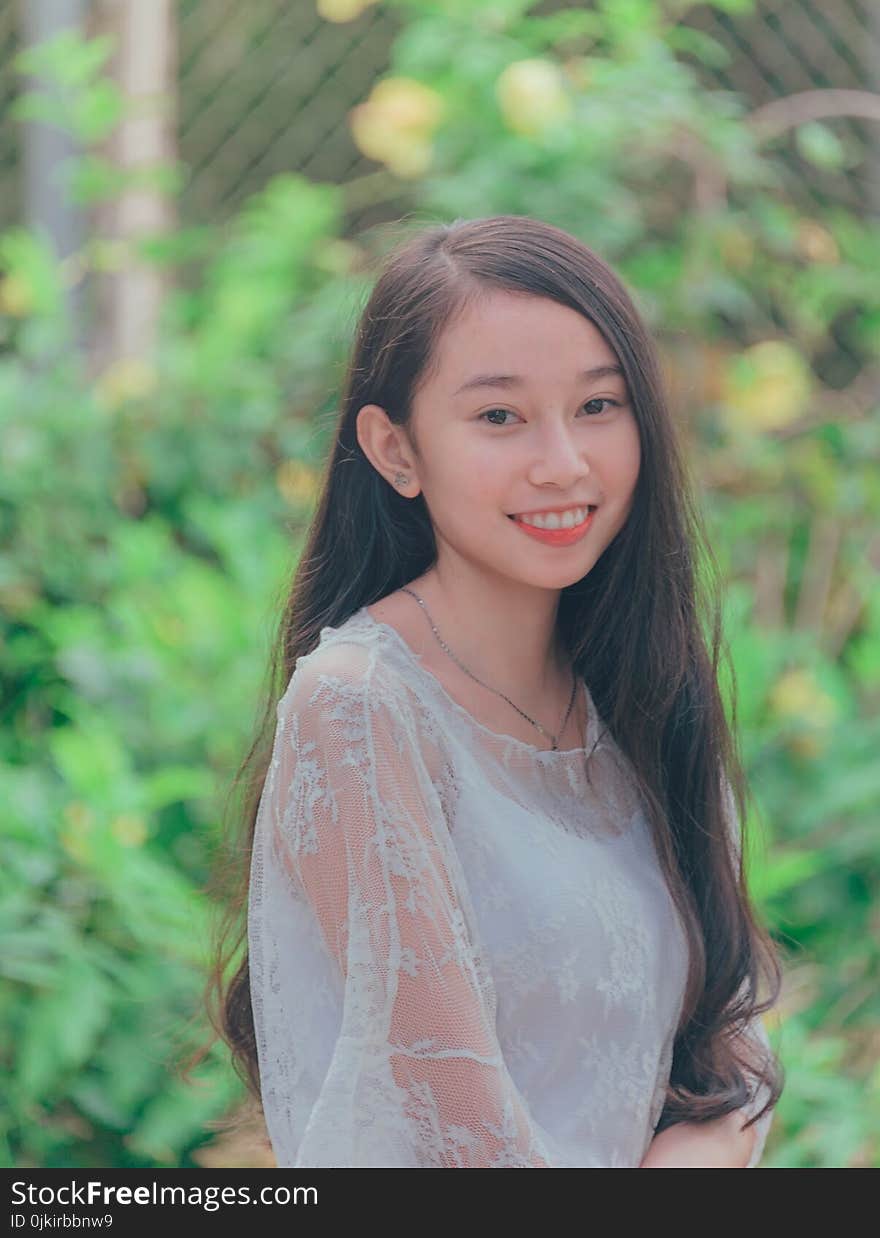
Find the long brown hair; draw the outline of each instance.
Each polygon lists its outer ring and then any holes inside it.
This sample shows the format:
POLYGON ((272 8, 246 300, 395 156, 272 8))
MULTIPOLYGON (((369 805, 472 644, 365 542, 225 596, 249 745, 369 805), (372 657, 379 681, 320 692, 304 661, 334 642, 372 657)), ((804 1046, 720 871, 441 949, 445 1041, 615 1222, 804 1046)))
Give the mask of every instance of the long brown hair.
POLYGON ((228 844, 217 870, 216 889, 225 891, 215 964, 208 986, 208 1012, 254 1098, 259 1099, 259 1078, 245 945, 249 859, 260 796, 270 757, 277 704, 299 657, 315 649, 323 626, 334 626, 426 571, 436 560, 436 544, 425 498, 404 499, 378 473, 357 443, 356 416, 364 404, 378 404, 398 426, 409 426, 414 392, 431 368, 441 331, 478 296, 497 289, 546 297, 583 315, 601 331, 624 369, 640 434, 641 466, 629 519, 586 577, 562 590, 557 624, 576 671, 586 676, 598 713, 634 769, 662 869, 687 931, 690 949, 689 973, 660 1129, 677 1122, 709 1120, 744 1106, 750 1097, 746 1066, 771 1090, 763 1112, 781 1095, 784 1073, 775 1055, 745 1057, 734 1035, 776 1002, 783 970, 773 940, 755 916, 744 880, 749 838, 743 837, 739 855, 729 845, 733 804, 739 821, 747 820, 748 787, 736 744, 736 681, 722 628, 719 577, 666 400, 655 344, 619 277, 582 242, 552 225, 527 217, 504 215, 417 228, 388 255, 359 321, 345 379, 339 420, 306 543, 296 569, 272 653, 265 713, 235 782, 244 774, 243 830, 228 844), (728 725, 719 689, 719 653, 728 664, 733 725, 728 725), (759 1001, 760 980, 768 982, 768 995, 759 1001))

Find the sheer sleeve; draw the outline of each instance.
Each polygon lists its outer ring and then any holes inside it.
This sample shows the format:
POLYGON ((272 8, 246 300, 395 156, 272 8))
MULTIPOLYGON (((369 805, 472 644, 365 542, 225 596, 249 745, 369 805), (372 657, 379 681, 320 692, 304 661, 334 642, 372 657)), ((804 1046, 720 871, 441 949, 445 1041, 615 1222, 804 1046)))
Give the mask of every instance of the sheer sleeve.
POLYGON ((475 945, 470 898, 426 757, 410 690, 397 675, 373 664, 373 650, 353 643, 331 646, 301 660, 280 704, 275 744, 255 830, 249 911, 252 992, 264 1112, 278 1163, 298 1167, 552 1167, 554 1141, 533 1119, 505 1064, 495 1029, 495 992, 481 953, 475 945))
MULTIPOLYGON (((773 1052, 763 1020, 760 1015, 755 1015, 740 1035, 743 1039, 744 1057, 759 1062, 772 1056, 773 1052)), ((740 862, 742 844, 741 835, 741 824, 729 782, 725 776, 723 780, 723 790, 737 867, 740 862)), ((750 1129, 755 1130, 755 1142, 746 1168, 755 1168, 761 1159, 775 1111, 771 1107, 750 1129)), ((745 1122, 762 1108, 770 1094, 767 1084, 760 1083, 753 1091, 749 1101, 739 1110, 745 1122)), ((757 1082, 754 1076, 752 1081, 757 1082)))

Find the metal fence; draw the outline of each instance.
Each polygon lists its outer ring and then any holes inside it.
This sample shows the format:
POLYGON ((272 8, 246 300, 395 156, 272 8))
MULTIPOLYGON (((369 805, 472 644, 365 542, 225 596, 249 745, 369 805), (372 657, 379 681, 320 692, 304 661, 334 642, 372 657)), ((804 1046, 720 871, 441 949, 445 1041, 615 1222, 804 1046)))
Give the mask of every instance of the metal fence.
POLYGON ((232 210, 276 173, 293 170, 318 181, 344 183, 377 167, 359 152, 351 137, 346 120, 348 111, 367 96, 376 78, 387 70, 390 45, 399 27, 394 14, 372 6, 356 21, 336 26, 317 17, 313 3, 286 3, 282 0, 250 0, 246 6, 234 1, 209 5, 190 0, 180 7, 179 116, 178 140, 181 157, 189 171, 182 209, 187 216, 206 218, 232 210))
MULTIPOLYGON (((376 168, 356 147, 348 129, 347 114, 387 69, 389 48, 399 26, 396 12, 379 5, 371 6, 354 22, 338 25, 320 19, 311 0, 177 0, 177 141, 186 176, 180 204, 183 222, 223 218, 278 172, 296 170, 315 180, 344 183, 376 168)), ((707 84, 740 93, 754 106, 811 89, 880 90, 880 5, 863 0, 758 0, 752 13, 735 16, 702 4, 688 14, 687 24, 712 36, 727 53, 728 61, 710 68, 685 55, 707 84)), ((842 117, 831 122, 847 153, 847 166, 839 172, 824 171, 802 160, 792 140, 786 159, 792 196, 806 205, 836 202, 856 211, 880 209, 880 180, 877 123, 842 117)), ((21 41, 23 1, 0 0, 0 228, 22 218, 21 132, 7 109, 20 85, 10 65, 21 41)), ((96 6, 83 3, 87 19, 96 6)))

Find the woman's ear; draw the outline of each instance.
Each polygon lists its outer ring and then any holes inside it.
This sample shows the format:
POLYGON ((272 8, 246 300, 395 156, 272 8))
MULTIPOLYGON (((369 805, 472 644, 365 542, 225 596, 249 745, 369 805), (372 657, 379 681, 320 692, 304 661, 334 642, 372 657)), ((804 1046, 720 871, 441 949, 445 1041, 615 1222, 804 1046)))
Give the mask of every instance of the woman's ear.
POLYGON ((420 490, 413 450, 404 427, 392 423, 385 410, 374 404, 367 404, 360 409, 356 418, 356 428, 358 441, 364 453, 379 473, 397 490, 408 497, 415 497, 420 490))

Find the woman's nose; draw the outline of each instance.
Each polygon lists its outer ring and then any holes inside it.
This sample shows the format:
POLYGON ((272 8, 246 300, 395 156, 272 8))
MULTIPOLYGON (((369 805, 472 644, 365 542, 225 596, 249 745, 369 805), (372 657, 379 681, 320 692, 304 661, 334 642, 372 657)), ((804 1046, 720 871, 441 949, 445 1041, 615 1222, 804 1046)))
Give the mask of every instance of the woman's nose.
POLYGON ((579 442, 574 434, 564 429, 552 432, 546 437, 533 470, 533 481, 539 484, 553 482, 561 489, 570 489, 573 481, 579 477, 587 475, 590 471, 583 445, 579 442))

